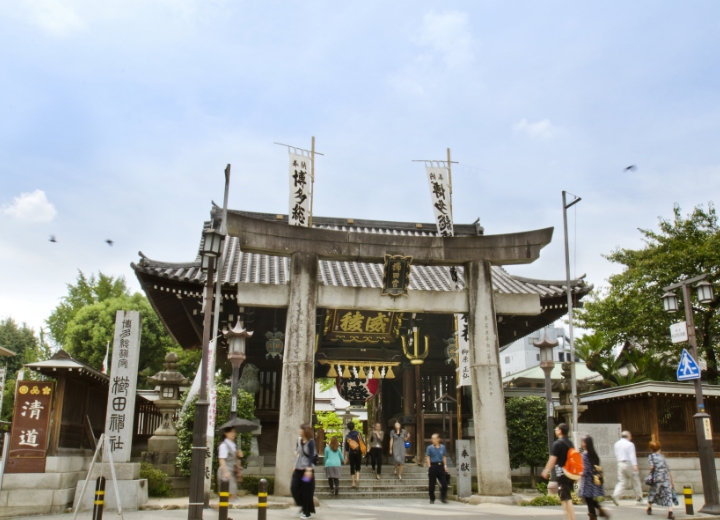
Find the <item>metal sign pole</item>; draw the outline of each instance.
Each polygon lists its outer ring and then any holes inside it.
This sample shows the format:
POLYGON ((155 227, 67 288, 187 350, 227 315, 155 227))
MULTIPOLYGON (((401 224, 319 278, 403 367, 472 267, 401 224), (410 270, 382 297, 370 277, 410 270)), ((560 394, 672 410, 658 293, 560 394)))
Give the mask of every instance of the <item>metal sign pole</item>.
POLYGON ((565 254, 566 274, 566 283, 568 315, 570 348, 571 388, 572 410, 572 418, 571 431, 573 434, 573 442, 577 443, 576 434, 578 426, 578 402, 575 357, 573 319, 573 307, 571 283, 567 215, 567 210, 582 199, 578 196, 569 204, 567 204, 567 191, 562 191, 565 254))

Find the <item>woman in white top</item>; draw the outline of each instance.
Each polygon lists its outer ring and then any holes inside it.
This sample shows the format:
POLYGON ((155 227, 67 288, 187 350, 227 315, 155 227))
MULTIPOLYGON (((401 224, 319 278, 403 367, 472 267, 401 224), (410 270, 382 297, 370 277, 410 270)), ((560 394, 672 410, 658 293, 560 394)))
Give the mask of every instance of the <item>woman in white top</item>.
POLYGON ((224 438, 223 442, 219 444, 218 451, 219 465, 217 479, 219 489, 219 484, 222 479, 228 480, 229 484, 229 501, 235 501, 237 497, 237 478, 240 473, 241 463, 240 459, 244 456, 242 451, 238 450, 235 442, 236 436, 236 431, 232 426, 223 430, 224 438))

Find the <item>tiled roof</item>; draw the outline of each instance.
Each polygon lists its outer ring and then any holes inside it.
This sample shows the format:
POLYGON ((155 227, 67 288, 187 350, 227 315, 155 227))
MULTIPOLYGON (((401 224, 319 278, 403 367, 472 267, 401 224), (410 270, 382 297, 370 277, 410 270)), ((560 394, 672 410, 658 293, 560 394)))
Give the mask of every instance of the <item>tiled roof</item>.
MULTIPOLYGON (((240 252, 237 237, 228 237, 224 243, 224 255, 231 260, 223 266, 221 279, 224 286, 231 287, 239 283, 284 284, 288 282, 290 258, 240 252)), ((383 269, 382 264, 347 261, 320 260, 318 277, 321 284, 335 286, 381 288, 383 269)), ((314 217, 313 227, 354 232, 425 236, 436 236, 431 224, 418 224, 355 220, 349 225, 347 219, 335 219, 314 217)), ((515 294, 539 294, 541 298, 551 298, 565 295, 565 282, 528 279, 511 275, 500 266, 493 266, 493 285, 496 292, 515 294)), ((201 272, 199 256, 193 262, 171 263, 152 260, 141 254, 141 260, 132 266, 136 271, 175 281, 203 285, 206 276, 201 272)), ((452 291, 455 287, 450 275, 450 267, 413 265, 410 289, 419 290, 452 291)), ((581 278, 570 282, 575 294, 586 294, 592 288, 581 278)), ((482 234, 482 228, 475 224, 455 226, 456 230, 461 229, 464 235, 482 234)), ((249 216, 271 220, 280 220, 280 216, 254 213, 245 213, 249 216)), ((460 286, 464 288, 464 274, 462 268, 458 268, 460 286)))

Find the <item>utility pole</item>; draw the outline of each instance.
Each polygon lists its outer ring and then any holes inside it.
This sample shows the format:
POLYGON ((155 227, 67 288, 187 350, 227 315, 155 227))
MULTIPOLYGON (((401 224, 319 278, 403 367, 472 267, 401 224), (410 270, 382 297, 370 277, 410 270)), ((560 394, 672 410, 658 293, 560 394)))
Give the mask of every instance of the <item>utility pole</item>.
POLYGON ((567 215, 567 209, 581 201, 581 198, 574 195, 575 199, 568 204, 567 199, 568 192, 562 191, 563 212, 564 236, 566 275, 566 288, 569 326, 571 382, 572 416, 571 432, 573 432, 573 441, 577 446, 578 410, 577 379, 576 380, 575 352, 573 322, 573 304, 571 282, 568 232, 567 215))

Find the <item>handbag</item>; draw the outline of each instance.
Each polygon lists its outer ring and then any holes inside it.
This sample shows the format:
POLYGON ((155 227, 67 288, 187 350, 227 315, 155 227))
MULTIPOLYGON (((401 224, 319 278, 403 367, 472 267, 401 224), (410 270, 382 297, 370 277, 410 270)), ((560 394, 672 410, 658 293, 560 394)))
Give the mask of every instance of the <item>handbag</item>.
POLYGON ((593 468, 593 472, 592 479, 593 477, 593 482, 596 486, 600 486, 604 484, 604 476, 602 468, 600 465, 594 465, 593 468))
POLYGON ((645 477, 644 481, 646 485, 651 486, 655 485, 655 483, 654 470, 653 470, 645 477))

